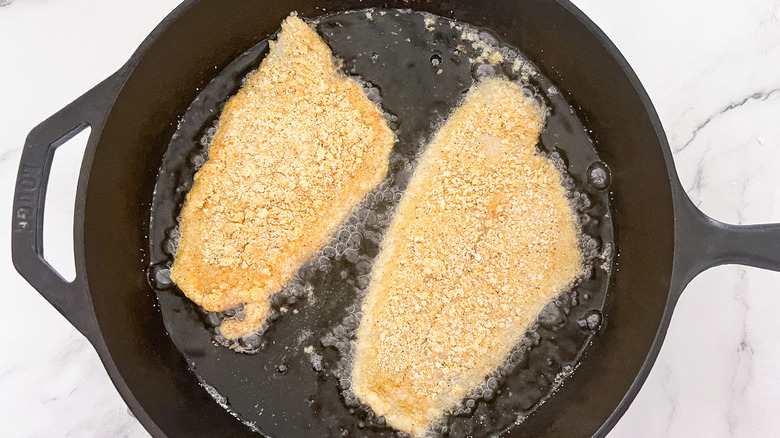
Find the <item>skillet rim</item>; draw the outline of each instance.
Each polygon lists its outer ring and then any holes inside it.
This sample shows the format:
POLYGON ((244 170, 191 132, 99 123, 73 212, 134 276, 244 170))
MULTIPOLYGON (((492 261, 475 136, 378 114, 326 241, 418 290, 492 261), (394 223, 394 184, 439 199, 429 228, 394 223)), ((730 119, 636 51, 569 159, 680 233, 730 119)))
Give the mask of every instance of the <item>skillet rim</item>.
MULTIPOLYGON (((689 201, 679 181, 668 141, 660 119, 650 98, 636 74, 620 51, 604 32, 583 12, 568 0, 550 0, 564 8, 601 44, 623 73, 639 99, 650 122, 665 162, 672 199, 674 229, 674 257, 671 280, 666 305, 652 344, 639 371, 625 394, 610 416, 592 436, 605 437, 627 410, 646 380, 658 355, 670 323, 674 305, 687 282, 679 268, 680 223, 679 214, 684 203, 689 201)), ((105 117, 101 126, 92 126, 96 146, 111 112, 125 85, 149 50, 168 29, 201 0, 185 0, 165 17, 147 36, 124 65, 104 82, 113 82, 113 97, 107 101, 105 117)), ((163 437, 167 436, 152 419, 138 401, 120 373, 98 327, 89 338, 116 388, 135 416, 151 435, 163 437)), ((87 151, 82 168, 82 180, 79 184, 78 195, 82 204, 86 199, 86 184, 94 153, 93 149, 87 151)), ((77 223, 84 223, 84 209, 78 212, 77 223)), ((78 255, 83 260, 83 248, 78 255)))

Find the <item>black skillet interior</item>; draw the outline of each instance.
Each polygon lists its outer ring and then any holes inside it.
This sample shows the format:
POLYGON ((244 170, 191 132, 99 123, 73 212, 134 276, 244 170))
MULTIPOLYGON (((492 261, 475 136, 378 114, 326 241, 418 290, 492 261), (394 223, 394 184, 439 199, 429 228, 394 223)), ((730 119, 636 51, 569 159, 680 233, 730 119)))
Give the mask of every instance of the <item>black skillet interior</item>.
POLYGON ((484 436, 513 427, 518 417, 528 417, 577 365, 579 356, 597 330, 606 293, 614 244, 607 192, 602 185, 586 183, 588 171, 600 164, 586 129, 561 94, 514 49, 500 46, 493 33, 429 14, 376 8, 321 16, 311 22, 343 63, 343 69, 368 85, 368 96, 378 96, 397 137, 387 178, 336 235, 328 250, 302 267, 296 280, 272 299, 272 324, 267 332, 242 339, 232 346, 257 354, 238 354, 210 341, 218 315, 203 313, 172 284, 166 273, 172 261, 178 214, 197 166, 205 161, 206 149, 222 106, 267 53, 268 41, 261 42, 226 67, 201 92, 183 116, 165 154, 151 206, 149 263, 154 266, 150 274, 166 329, 194 372, 245 421, 272 436, 337 436, 343 433, 368 437, 393 435, 392 429, 359 405, 349 390, 349 371, 344 364, 350 357, 349 346, 357 326, 358 293, 369 284, 370 264, 377 253, 382 234, 413 170, 415 159, 439 124, 452 111, 476 79, 496 75, 524 82, 550 110, 539 146, 542 153, 565 157, 557 161, 571 176, 571 194, 584 236, 581 243, 589 272, 573 291, 566 291, 544 311, 539 324, 528 333, 513 354, 515 366, 494 377, 490 386, 470 395, 470 400, 438 430, 450 436, 484 436), (504 61, 491 63, 483 59, 490 53, 500 53, 504 61))
MULTIPOLYGON (((155 294, 146 281, 148 212, 161 158, 181 116, 198 92, 214 75, 250 47, 274 32, 291 9, 311 18, 327 12, 371 7, 408 8, 426 11, 492 30, 501 40, 521 50, 556 84, 589 127, 598 155, 612 168, 613 218, 619 250, 613 275, 605 324, 575 373, 539 411, 511 432, 516 436, 590 436, 600 429, 620 403, 645 362, 667 305, 674 252, 674 217, 666 146, 658 131, 657 118, 627 65, 610 43, 580 12, 565 2, 535 0, 483 2, 463 1, 434 2, 322 1, 261 2, 252 0, 206 0, 189 2, 175 11, 152 35, 124 69, 108 83, 125 81, 100 131, 100 119, 93 122, 93 136, 83 170, 89 176, 78 197, 83 203, 83 228, 77 229, 77 246, 78 286, 85 278, 96 318, 81 315, 71 317, 92 340, 116 385, 140 421, 156 436, 251 436, 250 430, 231 416, 208 395, 166 333, 159 313, 149 311, 156 306, 155 294)), ((110 102, 111 86, 106 85, 91 93, 110 102)), ((281 410, 294 412, 296 405, 292 403, 281 410)))

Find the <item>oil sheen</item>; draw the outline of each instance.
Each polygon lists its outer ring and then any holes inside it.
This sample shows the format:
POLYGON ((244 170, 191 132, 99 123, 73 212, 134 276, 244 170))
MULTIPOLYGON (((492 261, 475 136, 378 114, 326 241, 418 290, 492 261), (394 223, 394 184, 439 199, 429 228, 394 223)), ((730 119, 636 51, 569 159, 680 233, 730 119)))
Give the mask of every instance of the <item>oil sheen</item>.
POLYGON ((520 82, 548 111, 537 152, 551 158, 564 176, 563 182, 582 231, 580 245, 586 270, 573 286, 547 305, 505 362, 465 399, 455 411, 434 426, 435 436, 490 436, 512 428, 522 428, 522 420, 533 413, 577 367, 582 354, 603 323, 604 305, 615 250, 609 203, 609 170, 600 160, 584 124, 553 83, 516 49, 504 44, 489 31, 433 15, 409 11, 371 9, 330 15, 309 21, 341 61, 344 72, 361 80, 370 99, 378 102, 397 137, 385 180, 366 196, 330 240, 272 300, 271 316, 262 331, 231 342, 214 334, 221 320, 241 312, 240 306, 223 313, 204 312, 172 284, 168 272, 178 239, 177 219, 195 173, 207 158, 207 149, 223 104, 240 88, 247 75, 256 69, 268 50, 267 40, 255 45, 216 75, 185 112, 163 158, 153 199, 149 233, 150 257, 149 281, 155 289, 167 331, 210 395, 251 429, 273 437, 325 436, 403 437, 358 401, 351 389, 352 346, 361 316, 361 303, 384 232, 405 189, 421 151, 475 81, 496 75, 520 82))

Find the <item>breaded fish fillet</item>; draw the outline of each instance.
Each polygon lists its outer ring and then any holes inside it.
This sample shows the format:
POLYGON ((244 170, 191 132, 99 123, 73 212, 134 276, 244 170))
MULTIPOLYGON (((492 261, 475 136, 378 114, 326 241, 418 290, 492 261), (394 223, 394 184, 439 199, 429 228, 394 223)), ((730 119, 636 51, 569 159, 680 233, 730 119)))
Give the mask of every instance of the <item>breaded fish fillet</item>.
POLYGON ((282 288, 306 260, 312 257, 365 194, 385 176, 394 137, 378 108, 364 94, 361 86, 341 73, 334 64, 330 49, 311 27, 293 14, 282 23, 282 29, 259 68, 223 109, 213 141, 209 147, 209 159, 197 173, 182 212, 180 221, 181 235, 170 277, 190 299, 208 311, 221 311, 243 303, 245 318, 224 320, 220 331, 228 338, 236 338, 261 328, 269 311, 269 296, 282 288))
POLYGON ((479 385, 506 358, 545 305, 575 279, 581 269, 577 224, 561 183, 561 174, 548 159, 535 153, 535 146, 544 122, 542 110, 516 84, 502 79, 491 79, 476 86, 440 129, 422 156, 384 240, 363 305, 364 316, 358 331, 352 376, 354 393, 397 429, 419 436, 425 433, 431 422, 456 406, 472 388, 479 385))

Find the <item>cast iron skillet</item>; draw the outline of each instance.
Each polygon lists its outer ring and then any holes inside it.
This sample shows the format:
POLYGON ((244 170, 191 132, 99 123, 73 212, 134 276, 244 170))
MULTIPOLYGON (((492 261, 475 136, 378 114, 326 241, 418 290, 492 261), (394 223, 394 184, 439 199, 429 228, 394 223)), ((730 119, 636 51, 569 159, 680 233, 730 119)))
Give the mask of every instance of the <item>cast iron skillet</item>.
POLYGON ((604 436, 613 427, 635 396, 647 376, 661 346, 676 301, 686 284, 703 269, 730 262, 780 271, 780 225, 737 226, 722 224, 699 213, 680 186, 664 132, 650 101, 631 68, 610 41, 587 17, 565 0, 444 1, 300 0, 277 2, 254 0, 191 0, 178 7, 152 33, 123 68, 34 129, 27 138, 17 179, 13 212, 13 260, 18 271, 94 345, 116 387, 139 420, 153 436, 256 436, 207 395, 168 336, 155 306, 155 296, 146 281, 145 249, 151 196, 161 158, 180 116, 214 74, 245 50, 274 32, 292 9, 309 18, 328 12, 372 7, 411 8, 490 28, 505 42, 520 49, 553 81, 585 120, 601 158, 612 169, 613 219, 618 252, 610 288, 607 320, 577 370, 554 396, 510 435, 518 436, 604 436), (74 224, 76 279, 68 284, 42 257, 43 202, 54 149, 89 125, 91 132, 79 179, 74 224))

